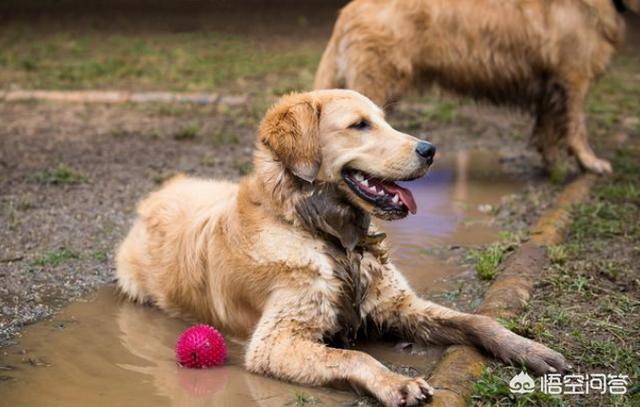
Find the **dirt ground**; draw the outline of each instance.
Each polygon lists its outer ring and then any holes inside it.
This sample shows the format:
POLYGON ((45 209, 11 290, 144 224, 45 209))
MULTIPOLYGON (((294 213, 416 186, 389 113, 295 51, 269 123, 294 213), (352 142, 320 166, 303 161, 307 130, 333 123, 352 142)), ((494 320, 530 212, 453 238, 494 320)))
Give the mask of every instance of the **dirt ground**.
MULTIPOLYGON (((10 13, 0 7, 0 56, 0 88, 94 88, 202 90, 239 95, 238 103, 207 106, 164 104, 112 106, 31 102, 0 104, 0 332, 0 346, 14 342, 22 327, 46 317, 70 301, 113 280, 113 252, 132 221, 136 201, 176 172, 236 180, 251 169, 251 155, 256 126, 269 104, 285 91, 310 88, 314 69, 331 28, 337 5, 331 3, 319 11, 290 6, 286 13, 252 13, 246 30, 237 24, 243 13, 231 7, 226 13, 185 12, 169 20, 160 12, 151 14, 144 25, 138 24, 143 12, 98 17, 91 12, 47 18, 46 12, 30 23, 31 10, 10 13), (297 21, 294 36, 279 22, 284 18, 297 21), (107 54, 116 55, 106 71, 97 69, 107 54), (200 50, 212 35, 216 44, 210 54, 200 50), (161 56, 167 51, 177 60, 175 68, 161 56), (66 52, 75 58, 57 58, 58 52, 66 52), (273 72, 257 69, 263 61, 273 72), (31 51, 19 54, 21 44, 31 51), (228 51, 240 45, 242 53, 228 51), (155 64, 163 69, 145 70, 155 64)), ((591 202, 576 209, 577 221, 568 243, 556 250, 556 257, 526 316, 518 321, 505 321, 512 328, 562 349, 582 369, 628 369, 637 384, 640 349, 637 317, 640 305, 638 210, 638 149, 633 147, 640 137, 640 58, 631 46, 615 62, 610 73, 595 88, 589 104, 589 123, 596 150, 615 159, 616 176, 599 182, 591 202)), ((539 159, 526 144, 531 119, 513 112, 485 107, 437 93, 407 97, 389 117, 396 128, 435 142, 441 152, 480 148, 500 153, 503 170, 521 176, 526 189, 492 210, 502 229, 516 235, 524 230, 551 201, 563 179, 543 179, 539 159)), ((492 365, 475 391, 474 404, 562 405, 553 398, 514 399, 503 386, 513 371, 492 365)), ((483 283, 437 298, 442 302, 470 309, 482 293, 483 283)), ((593 399, 584 404, 605 405, 607 400, 593 399)), ((468 261, 467 250, 456 255, 468 261)))

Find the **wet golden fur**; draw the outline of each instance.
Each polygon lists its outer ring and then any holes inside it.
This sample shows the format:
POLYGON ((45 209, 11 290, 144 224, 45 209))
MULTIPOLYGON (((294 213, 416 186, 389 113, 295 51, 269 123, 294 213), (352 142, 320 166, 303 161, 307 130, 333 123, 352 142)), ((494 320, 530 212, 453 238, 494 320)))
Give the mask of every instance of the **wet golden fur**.
MULTIPOLYGON (((592 82, 603 74, 616 48, 623 39, 624 21, 611 0, 355 0, 346 6, 341 12, 316 74, 315 89, 324 89, 344 87, 358 91, 380 105, 391 103, 413 88, 423 88, 434 83, 454 92, 495 103, 519 107, 532 113, 536 119, 532 140, 549 168, 556 163, 565 144, 583 168, 599 173, 612 171, 609 163, 596 157, 588 143, 584 109, 585 98, 592 82)), ((634 12, 640 11, 640 0, 620 0, 634 12)))
POLYGON ((425 343, 476 345, 508 363, 523 363, 539 373, 566 369, 564 357, 544 346, 514 334, 487 317, 460 313, 418 298, 389 259, 383 236, 370 221, 372 217, 394 218, 358 197, 346 184, 340 173, 346 166, 390 179, 403 179, 423 176, 429 164, 415 154, 418 139, 394 130, 385 121, 382 111, 368 99, 348 89, 288 95, 270 109, 260 126, 254 160, 255 170, 238 184, 179 176, 140 202, 137 220, 117 252, 118 287, 133 300, 152 303, 171 314, 189 316, 222 329, 227 334, 248 340, 245 361, 248 370, 300 383, 322 385, 346 381, 371 393, 387 406, 422 404, 433 392, 423 378, 410 378, 394 373, 366 353, 326 346, 329 338, 348 344, 358 332, 365 334, 364 326, 384 332, 391 331, 408 339, 425 343), (353 124, 365 118, 371 125, 365 130, 353 129, 353 124))

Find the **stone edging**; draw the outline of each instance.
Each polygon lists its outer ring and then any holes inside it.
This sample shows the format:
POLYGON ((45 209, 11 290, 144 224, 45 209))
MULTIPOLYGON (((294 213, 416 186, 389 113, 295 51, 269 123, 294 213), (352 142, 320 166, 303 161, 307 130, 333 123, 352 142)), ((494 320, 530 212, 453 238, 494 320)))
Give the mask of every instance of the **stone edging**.
POLYGON ((222 104, 232 106, 244 105, 248 100, 248 95, 220 95, 216 93, 190 93, 168 92, 139 92, 117 91, 103 91, 95 90, 73 91, 31 90, 16 90, 0 91, 0 101, 12 102, 17 101, 42 100, 61 102, 117 104, 126 103, 189 103, 205 105, 214 104, 222 104))

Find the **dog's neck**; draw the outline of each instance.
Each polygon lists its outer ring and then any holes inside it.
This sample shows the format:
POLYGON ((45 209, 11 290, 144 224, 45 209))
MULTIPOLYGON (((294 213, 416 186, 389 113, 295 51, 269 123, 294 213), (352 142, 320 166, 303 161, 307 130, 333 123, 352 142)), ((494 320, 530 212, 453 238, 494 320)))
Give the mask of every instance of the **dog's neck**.
POLYGON ((325 183, 317 183, 317 185, 301 185, 300 194, 295 206, 296 215, 301 225, 308 231, 314 234, 325 235, 327 240, 337 239, 336 243, 346 251, 353 251, 358 244, 366 237, 370 222, 370 217, 362 210, 355 207, 341 198, 337 186, 325 183))
POLYGON ((273 160, 268 152, 259 149, 254 160, 256 171, 252 176, 257 187, 262 189, 262 198, 267 200, 264 204, 278 217, 285 221, 303 229, 312 235, 317 236, 337 245, 344 250, 351 251, 366 237, 370 222, 370 216, 360 209, 347 202, 342 196, 337 186, 331 183, 316 181, 312 183, 299 179, 282 167, 281 163, 273 160))
POLYGON ((613 0, 614 5, 617 11, 622 14, 623 13, 628 10, 627 9, 627 8, 625 4, 624 5, 624 0, 613 0))

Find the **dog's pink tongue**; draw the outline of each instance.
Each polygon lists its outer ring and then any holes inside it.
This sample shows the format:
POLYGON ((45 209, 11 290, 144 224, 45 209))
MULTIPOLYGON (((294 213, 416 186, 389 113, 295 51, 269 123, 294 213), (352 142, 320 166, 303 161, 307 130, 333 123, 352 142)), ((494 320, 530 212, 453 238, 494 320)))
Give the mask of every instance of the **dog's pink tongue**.
POLYGON ((396 184, 385 184, 385 188, 392 193, 397 193, 400 199, 409 210, 412 214, 416 214, 417 210, 417 206, 411 191, 396 184))

